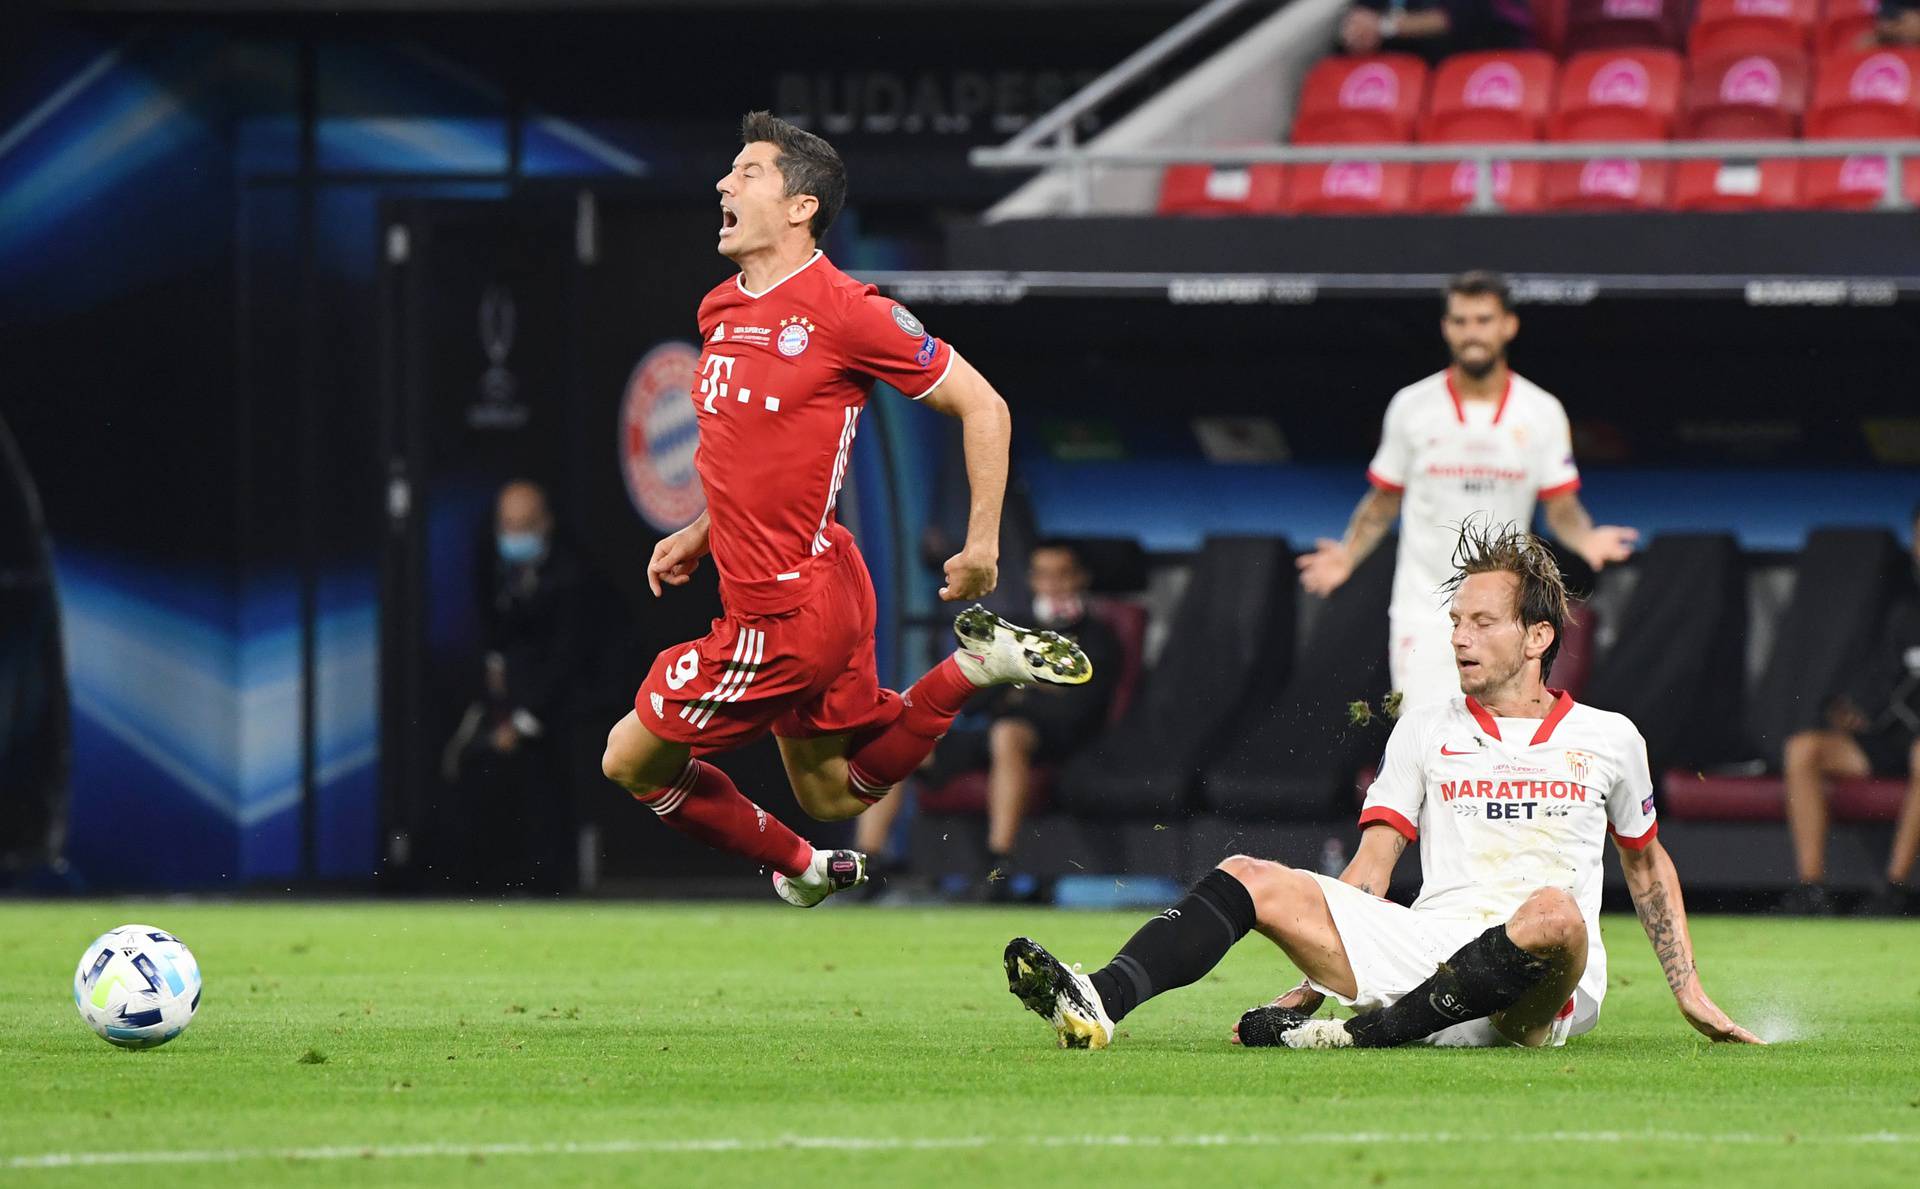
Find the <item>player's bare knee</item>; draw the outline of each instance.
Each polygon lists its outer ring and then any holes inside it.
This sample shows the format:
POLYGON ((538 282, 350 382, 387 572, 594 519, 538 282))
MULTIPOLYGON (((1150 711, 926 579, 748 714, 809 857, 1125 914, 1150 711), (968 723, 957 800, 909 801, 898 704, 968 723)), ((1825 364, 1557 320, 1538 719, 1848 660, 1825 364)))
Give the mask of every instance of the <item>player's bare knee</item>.
POLYGON ((1284 909, 1306 891, 1301 882, 1311 880, 1305 874, 1279 863, 1243 855, 1234 855, 1218 864, 1218 868, 1232 876, 1246 887, 1255 906, 1257 918, 1263 921, 1275 920, 1286 914, 1284 909))
POLYGON ((610 732, 608 741, 602 757, 602 772, 607 779, 624 788, 632 788, 635 776, 634 767, 630 759, 618 745, 617 732, 610 732))
POLYGON ((1810 730, 1797 733, 1787 739, 1783 752, 1783 765, 1790 769, 1798 769, 1818 767, 1825 753, 1827 732, 1820 730, 1810 730))
POLYGON ((1508 924, 1508 934, 1516 946, 1535 954, 1584 952, 1587 942, 1586 924, 1578 903, 1568 892, 1558 888, 1540 888, 1530 895, 1508 924))

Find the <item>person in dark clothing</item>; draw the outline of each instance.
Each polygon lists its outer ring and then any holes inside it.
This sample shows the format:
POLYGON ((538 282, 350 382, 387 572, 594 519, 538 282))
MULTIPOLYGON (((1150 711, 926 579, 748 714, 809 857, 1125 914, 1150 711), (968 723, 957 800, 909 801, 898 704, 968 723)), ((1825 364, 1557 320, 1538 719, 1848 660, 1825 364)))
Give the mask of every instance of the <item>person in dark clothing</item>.
POLYGON ((1920 506, 1914 513, 1913 578, 1893 601, 1878 642, 1848 689, 1827 707, 1826 726, 1790 735, 1784 749, 1786 805, 1800 883, 1781 903, 1784 911, 1812 914, 1832 912, 1833 904, 1824 884, 1828 825, 1826 781, 1834 777, 1904 777, 1909 787, 1896 826, 1883 886, 1868 898, 1864 910, 1879 915, 1902 915, 1920 908, 1910 881, 1920 843, 1920 506))
POLYGON ((1356 0, 1343 19, 1339 32, 1340 45, 1349 53, 1363 55, 1386 52, 1412 53, 1435 63, 1449 54, 1485 50, 1525 48, 1535 45, 1532 11, 1525 0, 1356 0))
POLYGON ((502 488, 496 504, 494 546, 477 571, 485 664, 481 694, 469 707, 443 757, 443 776, 463 794, 463 814, 471 817, 474 853, 469 856, 479 882, 558 890, 571 886, 574 807, 567 741, 592 692, 595 667, 593 582, 584 561, 557 532, 544 491, 534 483, 518 480, 502 488))
MULTIPOLYGON (((1092 679, 1078 686, 1021 686, 1001 688, 978 702, 967 718, 984 726, 959 725, 940 741, 921 774, 931 783, 942 783, 961 773, 986 769, 988 776, 987 883, 983 890, 991 900, 1010 897, 1009 863, 1021 825, 1031 804, 1033 768, 1062 764, 1095 736, 1106 722, 1123 665, 1122 646, 1111 628, 1091 608, 1087 595, 1091 575, 1070 542, 1044 539, 1032 549, 1027 573, 1036 626, 1072 637, 1092 662, 1092 679)), ((900 804, 897 788, 878 808, 860 818, 860 846, 878 854, 900 804)))

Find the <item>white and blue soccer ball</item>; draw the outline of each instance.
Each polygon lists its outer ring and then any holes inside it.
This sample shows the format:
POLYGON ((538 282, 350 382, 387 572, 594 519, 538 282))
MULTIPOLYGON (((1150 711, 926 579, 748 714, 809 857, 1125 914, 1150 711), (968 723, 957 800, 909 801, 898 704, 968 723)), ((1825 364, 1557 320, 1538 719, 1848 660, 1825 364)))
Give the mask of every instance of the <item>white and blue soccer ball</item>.
POLYGON ((73 979, 74 1000, 81 1016, 98 1035, 118 1047, 141 1049, 159 1046, 179 1035, 193 1019, 201 999, 202 979, 198 964, 186 945, 169 933, 148 925, 128 924, 103 934, 84 950, 73 979))

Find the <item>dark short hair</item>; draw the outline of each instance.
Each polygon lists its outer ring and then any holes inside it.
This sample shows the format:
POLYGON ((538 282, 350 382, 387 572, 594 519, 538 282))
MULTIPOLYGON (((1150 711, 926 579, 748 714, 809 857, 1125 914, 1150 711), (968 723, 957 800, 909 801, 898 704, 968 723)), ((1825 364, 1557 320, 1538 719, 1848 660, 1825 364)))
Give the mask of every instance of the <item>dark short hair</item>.
POLYGON ((1552 628, 1555 636, 1541 658, 1543 680, 1549 675, 1562 643, 1563 626, 1573 620, 1564 581, 1550 546, 1541 538, 1512 524, 1494 524, 1489 517, 1472 517, 1462 524, 1452 558, 1455 573, 1441 590, 1450 596, 1468 576, 1481 573, 1511 573, 1520 580, 1518 611, 1523 628, 1544 622, 1552 628))
POLYGON ((1454 295, 1470 297, 1491 296, 1497 299, 1503 311, 1511 312, 1512 308, 1510 286, 1505 276, 1496 272, 1485 270, 1471 270, 1457 275, 1450 280, 1446 292, 1449 298, 1454 295))
POLYGON ((740 136, 743 145, 759 142, 773 143, 780 151, 775 163, 783 176, 786 196, 811 195, 817 199, 818 206, 809 226, 816 243, 822 239, 844 205, 848 189, 845 167, 836 150, 824 139, 764 110, 749 112, 743 117, 740 136))

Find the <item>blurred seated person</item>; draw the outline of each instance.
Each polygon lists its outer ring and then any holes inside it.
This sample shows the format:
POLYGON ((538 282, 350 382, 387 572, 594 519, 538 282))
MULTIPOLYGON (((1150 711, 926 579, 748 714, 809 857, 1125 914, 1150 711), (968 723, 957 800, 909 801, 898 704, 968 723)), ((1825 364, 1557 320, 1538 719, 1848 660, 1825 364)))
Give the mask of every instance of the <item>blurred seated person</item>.
POLYGON ((1356 0, 1341 22, 1338 41, 1346 52, 1359 55, 1393 52, 1412 53, 1434 62, 1450 54, 1486 50, 1528 48, 1534 44, 1533 15, 1526 0, 1356 0))
MULTIPOLYGON (((1091 576, 1070 542, 1045 539, 1032 548, 1027 575, 1032 595, 1032 624, 1075 638, 1093 663, 1093 676, 1085 685, 1066 687, 1005 687, 976 700, 966 719, 939 742, 920 776, 936 786, 966 772, 986 770, 988 779, 987 882, 982 890, 988 900, 1010 898, 1010 858, 1031 799, 1031 777, 1035 765, 1058 766, 1084 746, 1104 727, 1118 683, 1124 654, 1116 634, 1090 609, 1088 594, 1091 576)), ((859 819, 858 848, 880 855, 900 804, 898 788, 887 799, 859 819)))
POLYGON ((594 686, 596 609, 587 566, 556 530, 544 489, 530 481, 505 484, 497 497, 491 546, 476 572, 484 660, 479 692, 443 753, 442 775, 461 795, 455 811, 464 821, 471 872, 478 882, 560 890, 571 885, 573 807, 568 735, 594 686))
POLYGON ((1786 807, 1800 885, 1781 902, 1784 911, 1812 914, 1833 912, 1834 904, 1824 884, 1828 825, 1826 782, 1829 778, 1874 776, 1905 779, 1909 785, 1896 825, 1883 885, 1868 898, 1863 910, 1876 915, 1903 915, 1916 910, 1911 878, 1920 841, 1920 506, 1914 511, 1914 582, 1894 600, 1875 649, 1847 691, 1826 708, 1826 726, 1791 735, 1784 748, 1786 807))
POLYGON ((1874 27, 1873 36, 1867 43, 1897 46, 1920 46, 1920 0, 1881 0, 1879 14, 1874 27))

